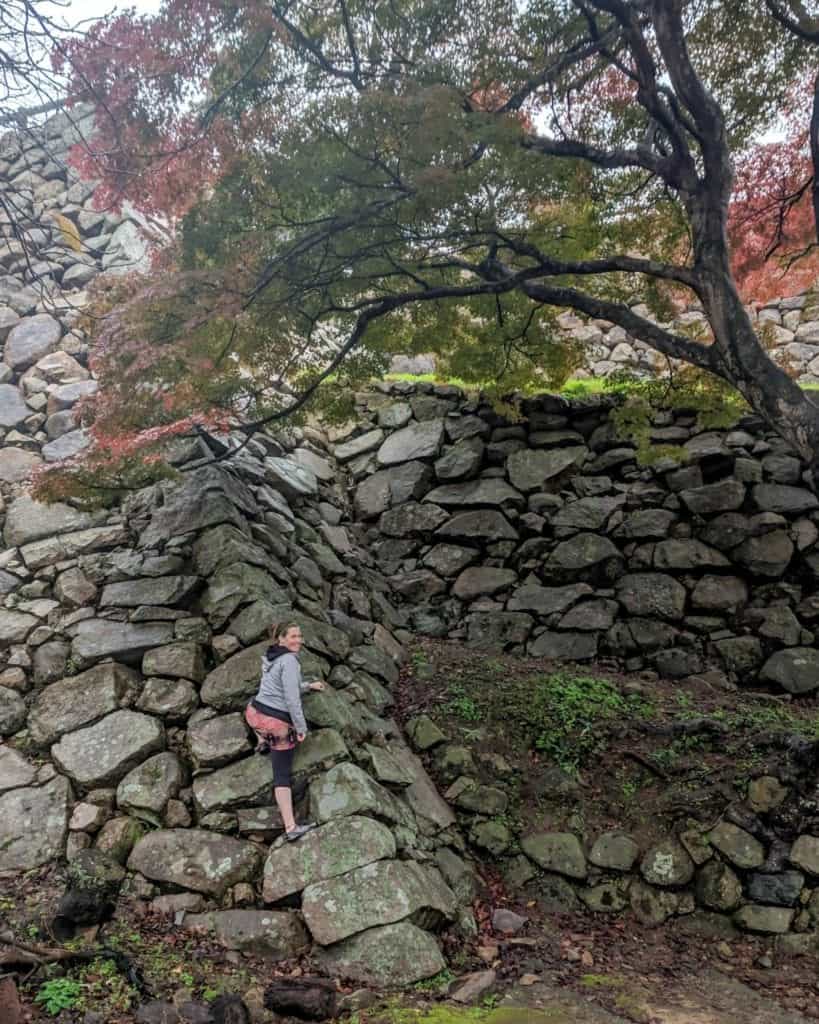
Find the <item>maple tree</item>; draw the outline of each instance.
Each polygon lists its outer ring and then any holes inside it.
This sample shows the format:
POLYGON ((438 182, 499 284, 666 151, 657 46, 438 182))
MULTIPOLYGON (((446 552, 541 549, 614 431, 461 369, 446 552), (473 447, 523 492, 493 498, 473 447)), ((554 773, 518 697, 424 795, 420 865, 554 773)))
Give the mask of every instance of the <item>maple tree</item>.
POLYGON ((101 202, 129 200, 174 224, 175 243, 158 257, 157 274, 130 283, 128 294, 102 295, 93 364, 101 383, 99 401, 85 409, 101 449, 156 450, 157 439, 217 416, 251 435, 266 424, 304 410, 320 390, 326 401, 348 399, 357 382, 386 366, 391 352, 437 351, 443 371, 476 382, 497 381, 507 388, 561 380, 574 357, 556 318, 565 309, 612 322, 660 353, 726 381, 817 468, 819 464, 819 409, 769 356, 743 303, 740 285, 759 283, 760 265, 816 238, 803 205, 811 146, 801 90, 815 60, 808 4, 769 0, 766 15, 737 0, 360 0, 271 0, 166 0, 157 16, 122 15, 94 26, 82 48, 82 72, 106 101, 99 113, 96 153, 81 156, 102 180, 101 202), (674 322, 674 312, 693 300, 702 306, 709 328, 702 336, 674 322), (758 145, 785 110, 794 124, 786 144, 758 145), (768 233, 785 210, 778 238, 768 233))

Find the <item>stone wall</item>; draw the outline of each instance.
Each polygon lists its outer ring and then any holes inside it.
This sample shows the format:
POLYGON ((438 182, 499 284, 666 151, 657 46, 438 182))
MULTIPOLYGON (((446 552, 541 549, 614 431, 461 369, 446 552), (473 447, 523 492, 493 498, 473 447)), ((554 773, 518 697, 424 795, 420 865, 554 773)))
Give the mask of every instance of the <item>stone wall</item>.
MULTIPOLYGON (((799 462, 750 421, 729 434, 701 434, 684 412, 657 423, 656 441, 686 444, 690 462, 640 470, 632 449, 613 436, 606 401, 568 403, 549 397, 525 404, 522 421, 511 423, 454 389, 387 385, 361 399, 361 421, 342 430, 305 429, 258 437, 235 458, 216 464, 202 441, 180 443, 173 453, 181 478, 133 495, 120 509, 91 515, 66 505, 40 506, 26 494, 26 480, 36 466, 82 450, 88 440, 72 409, 94 387, 78 318, 94 275, 144 265, 146 249, 135 218, 94 210, 89 185, 73 180, 64 160, 73 130, 66 118, 55 118, 41 141, 7 136, 0 145, 0 181, 19 202, 25 231, 19 240, 0 217, 0 344, 0 497, 4 546, 0 568, 0 872, 12 874, 67 859, 85 878, 104 868, 132 896, 215 934, 226 946, 287 958, 311 943, 326 970, 375 983, 405 984, 437 972, 444 964, 430 929, 449 923, 470 935, 476 882, 457 820, 424 768, 426 741, 415 727, 411 750, 391 715, 404 647, 416 632, 581 660, 599 656, 677 676, 711 670, 713 680, 762 681, 801 694, 819 686, 813 628, 819 616, 817 500, 802 484, 799 462), (257 757, 240 711, 257 684, 266 627, 282 615, 298 617, 306 636, 305 671, 330 683, 305 701, 310 733, 296 758, 299 810, 322 826, 295 847, 283 844, 267 760, 257 757)), ((649 899, 676 914, 693 905, 694 870, 730 887, 732 870, 753 905, 752 874, 779 872, 771 841, 743 820, 748 840, 765 844, 765 860, 744 865, 713 836, 703 864, 678 836, 645 852, 600 836, 584 850, 576 837, 523 837, 518 869, 534 872, 545 888, 568 876, 583 884, 584 903, 600 912, 649 899), (653 877, 654 862, 680 869, 686 877, 653 877), (641 877, 628 874, 640 854, 641 877)), ((492 802, 479 796, 474 814, 481 856, 492 856, 492 802)), ((812 836, 807 835, 794 870, 819 875, 812 836)), ((788 910, 775 926, 805 924, 788 910)))
POLYGON ((5 514, 0 623, 0 732, 9 742, 0 748, 0 871, 26 870, 65 856, 91 870, 100 852, 128 867, 127 892, 167 910, 187 910, 186 926, 212 930, 230 947, 263 949, 272 958, 291 956, 313 939, 327 968, 374 981, 404 983, 438 972, 444 962, 426 927, 459 919, 462 912, 449 884, 468 874, 453 816, 389 715, 402 656, 400 615, 392 608, 386 584, 340 522, 346 502, 319 436, 294 434, 288 442, 261 437, 226 467, 213 465, 196 442, 180 453, 183 479, 135 494, 118 513, 91 516, 62 505, 40 506, 22 493, 10 501, 5 514), (301 623, 308 647, 302 658, 305 675, 328 680, 327 689, 304 699, 310 731, 294 762, 300 811, 322 825, 295 848, 281 841, 282 823, 273 802, 269 759, 256 756, 241 710, 257 688, 267 626, 292 615, 301 623))
MULTIPOLYGON (((759 755, 759 774, 731 801, 718 797, 679 813, 677 825, 654 830, 654 839, 633 835, 622 828, 594 831, 584 824, 585 786, 555 768, 547 769, 549 782, 532 811, 534 817, 568 817, 569 827, 579 830, 533 830, 530 821, 515 827, 505 816, 508 791, 514 788, 516 768, 487 746, 485 734, 474 752, 467 739, 446 736, 431 718, 424 714, 406 723, 409 733, 442 783, 450 783, 444 794, 453 801, 463 829, 476 849, 494 858, 510 890, 552 912, 575 912, 584 908, 601 915, 629 914, 649 928, 679 918, 682 927, 707 936, 731 936, 734 926, 744 931, 779 936, 779 952, 799 954, 819 951, 819 841, 813 807, 816 761, 802 756, 811 748, 759 755)), ((532 766, 518 766, 524 785, 531 785, 532 766)), ((600 783, 592 770, 583 774, 593 792, 600 783)), ((684 807, 684 796, 678 789, 675 800, 684 807)))
MULTIPOLYGON (((819 299, 815 292, 772 301, 760 307, 752 305, 749 310, 775 359, 803 384, 819 384, 819 299)), ((603 320, 585 320, 570 311, 558 316, 558 322, 568 338, 581 343, 585 356, 581 367, 572 373, 573 378, 598 377, 606 378, 622 370, 643 376, 665 376, 668 371, 667 359, 641 341, 634 339, 622 328, 603 320)), ((435 372, 436 361, 433 353, 412 357, 396 355, 391 364, 391 373, 427 374, 435 372)), ((681 314, 676 320, 664 325, 677 331, 687 332, 694 329, 707 338, 706 322, 700 310, 692 309, 681 314)), ((649 319, 654 320, 646 305, 635 305, 633 311, 649 319)))
POLYGON ((637 466, 635 448, 618 437, 609 417, 612 399, 604 398, 570 402, 551 395, 521 402, 519 422, 509 422, 480 400, 468 400, 455 388, 398 382, 361 397, 362 424, 335 446, 335 457, 348 467, 361 533, 418 633, 507 648, 534 656, 581 661, 603 658, 634 671, 650 667, 673 679, 703 672, 743 685, 761 683, 799 695, 819 688, 819 650, 814 644, 819 608, 819 500, 803 481, 804 467, 779 439, 750 417, 728 432, 698 431, 694 415, 680 411, 659 416, 652 435, 657 444, 683 446, 685 462, 664 458, 648 468, 637 466))
POLYGON ((79 180, 68 163, 70 147, 89 126, 89 113, 78 109, 72 114, 53 117, 40 132, 6 134, 0 141, 0 188, 5 200, 0 206, 0 343, 4 348, 0 365, 0 483, 22 482, 41 461, 57 461, 81 450, 88 442, 72 411, 78 401, 96 389, 87 368, 87 341, 76 325, 88 301, 85 288, 101 270, 115 275, 147 266, 147 243, 139 228, 137 215, 96 210, 92 201, 93 184, 79 180))
POLYGON ((95 390, 79 318, 93 277, 143 265, 146 249, 134 219, 93 209, 91 185, 73 180, 64 160, 74 132, 67 118, 55 118, 37 140, 7 135, 0 144, 0 186, 16 198, 15 228, 0 219, 0 325, 0 497, 4 549, 0 555, 0 809, 0 873, 13 874, 68 859, 73 881, 113 877, 133 899, 150 900, 158 909, 186 914, 185 926, 213 932, 225 945, 279 959, 295 955, 312 943, 326 969, 373 982, 403 984, 437 973, 445 964, 430 930, 454 921, 467 930, 475 925, 463 904, 463 881, 471 878, 453 816, 390 716, 403 650, 403 616, 392 605, 389 586, 345 528, 347 495, 319 430, 258 436, 236 457, 218 465, 203 441, 177 442, 173 455, 180 479, 138 493, 116 510, 89 515, 65 504, 42 506, 27 496, 26 480, 38 465, 79 452, 89 441, 73 410, 79 399, 95 390), (283 827, 273 800, 270 759, 257 756, 241 710, 257 688, 267 627, 291 615, 303 625, 305 674, 327 680, 327 689, 304 700, 310 730, 294 761, 298 810, 321 825, 295 849, 281 839, 283 827))

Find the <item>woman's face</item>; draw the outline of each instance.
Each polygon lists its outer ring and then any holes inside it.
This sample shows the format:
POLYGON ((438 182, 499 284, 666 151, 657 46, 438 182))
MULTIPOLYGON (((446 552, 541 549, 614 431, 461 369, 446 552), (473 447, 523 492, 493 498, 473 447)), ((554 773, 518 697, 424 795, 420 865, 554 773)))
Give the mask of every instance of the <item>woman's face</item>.
POLYGON ((301 631, 299 627, 291 627, 281 639, 280 642, 290 653, 298 654, 302 648, 303 639, 301 631))

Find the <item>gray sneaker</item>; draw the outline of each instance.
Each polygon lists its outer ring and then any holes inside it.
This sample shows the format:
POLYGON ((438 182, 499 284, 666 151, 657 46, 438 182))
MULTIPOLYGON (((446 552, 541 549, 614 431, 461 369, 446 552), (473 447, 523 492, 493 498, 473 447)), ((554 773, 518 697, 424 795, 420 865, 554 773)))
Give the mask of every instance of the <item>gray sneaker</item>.
POLYGON ((294 829, 284 834, 287 841, 292 842, 296 841, 309 832, 317 827, 317 823, 313 822, 309 822, 301 825, 296 825, 294 829))

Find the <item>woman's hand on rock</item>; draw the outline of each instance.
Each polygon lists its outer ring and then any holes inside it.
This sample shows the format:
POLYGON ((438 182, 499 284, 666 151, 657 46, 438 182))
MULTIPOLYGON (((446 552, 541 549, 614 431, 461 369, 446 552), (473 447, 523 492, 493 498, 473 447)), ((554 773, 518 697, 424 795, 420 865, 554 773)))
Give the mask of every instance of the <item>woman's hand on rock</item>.
POLYGON ((325 689, 325 683, 322 681, 316 681, 309 684, 310 690, 317 691, 321 691, 325 689))
POLYGON ((304 742, 304 741, 306 737, 306 733, 297 733, 296 738, 297 738, 297 742, 300 743, 304 742))

